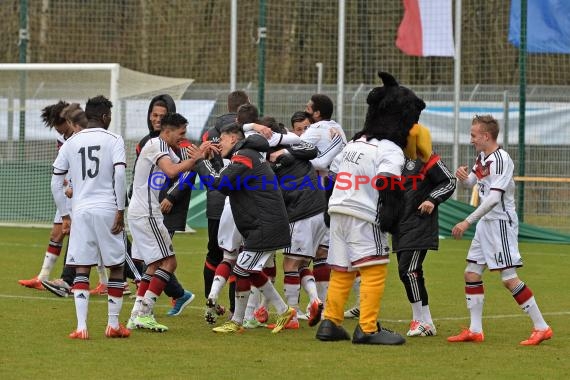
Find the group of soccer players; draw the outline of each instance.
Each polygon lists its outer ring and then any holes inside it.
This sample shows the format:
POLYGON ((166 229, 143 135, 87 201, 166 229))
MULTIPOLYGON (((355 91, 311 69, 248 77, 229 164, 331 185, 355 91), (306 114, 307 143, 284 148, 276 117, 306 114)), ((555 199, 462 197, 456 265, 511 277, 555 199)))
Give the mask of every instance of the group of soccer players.
MULTIPOLYGON (((401 175, 405 166, 411 172, 420 173, 427 184, 421 196, 406 188, 405 207, 414 215, 432 216, 426 231, 428 242, 419 246, 407 244, 419 227, 413 227, 410 235, 397 235, 402 228, 391 230, 397 242, 401 276, 414 314, 407 336, 431 336, 437 334, 429 310, 421 265, 428 249, 438 248, 430 239, 437 234, 437 206, 453 193, 456 180, 430 148, 423 158, 405 158, 401 146, 361 134, 348 143, 341 126, 332 120, 333 102, 327 95, 313 94, 302 112, 293 114, 290 131, 270 117, 261 119, 245 93, 237 90, 228 96, 228 114, 218 118, 215 126, 207 130, 199 147, 186 141, 187 120, 168 104, 174 101, 166 94, 152 100, 149 109, 149 135, 139 143, 128 210, 128 224, 133 240, 132 259, 146 264, 139 278, 135 303, 126 327, 119 320, 125 286, 124 264, 128 257, 124 215, 127 202, 125 145, 122 137, 109 131, 112 103, 101 95, 88 100, 84 111, 78 106, 63 102, 44 108, 43 121, 62 136, 53 169, 51 186, 58 212, 40 275, 31 280, 20 280, 22 285, 39 289, 45 285, 62 246, 64 234, 70 234, 65 267, 71 271, 78 326, 68 337, 88 340, 87 318, 91 266, 108 267, 109 276, 102 270, 108 296, 108 324, 104 334, 108 337, 128 337, 134 328, 165 331, 169 328, 155 320, 154 305, 163 291, 175 299, 171 315, 177 315, 196 297, 179 284, 174 274, 177 264, 172 241, 173 232, 183 228, 164 219, 178 207, 183 209, 181 220, 186 220, 189 196, 178 194, 190 171, 210 179, 208 195, 208 253, 204 267, 206 321, 213 324, 226 309, 217 302, 224 283, 235 280, 229 320, 213 329, 216 333, 236 333, 248 328, 269 326, 274 334, 284 329, 298 329, 300 319, 307 319, 309 326, 316 326, 324 317, 316 337, 324 341, 349 339, 341 324, 344 317, 359 316, 359 310, 339 314, 359 270, 368 287, 359 292, 365 294, 366 312, 352 338, 354 344, 403 344, 402 336, 367 320, 378 312, 383 284, 370 286, 378 274, 370 268, 387 264, 389 247, 377 206, 383 202, 377 191, 367 187, 360 192, 354 184, 347 189, 338 189, 329 173, 334 159, 332 171, 363 170, 362 175, 401 175), (274 286, 276 251, 283 249, 284 300, 274 286), (326 295, 332 266, 340 288, 326 295), (306 310, 299 305, 300 289, 304 289, 310 300, 306 310), (267 326, 269 304, 277 311, 276 323, 267 326), (165 188, 151 185, 158 176, 172 185, 165 188), (335 236, 329 253, 329 224, 335 236), (290 179, 288 187, 280 186, 284 178, 290 179)), ((461 166, 455 176, 468 185, 478 184, 482 203, 472 215, 454 227, 453 234, 459 239, 468 226, 481 218, 469 253, 465 276, 467 305, 471 313, 471 327, 447 340, 451 342, 480 342, 484 340, 481 321, 483 298, 482 274, 485 267, 500 271, 503 282, 524 311, 529 314, 535 326, 530 338, 520 343, 533 346, 552 337, 552 331, 542 317, 531 290, 517 277, 515 268, 523 265, 518 252, 512 159, 497 145, 498 123, 491 117, 474 117, 470 140, 480 154, 471 172, 461 166)))

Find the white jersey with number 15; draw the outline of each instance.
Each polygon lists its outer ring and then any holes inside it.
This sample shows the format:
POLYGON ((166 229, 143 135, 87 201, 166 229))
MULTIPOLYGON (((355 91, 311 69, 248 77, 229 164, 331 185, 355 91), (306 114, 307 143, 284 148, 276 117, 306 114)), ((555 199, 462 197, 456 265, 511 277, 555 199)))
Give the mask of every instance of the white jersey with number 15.
POLYGON ((68 177, 73 181, 73 188, 72 207, 74 211, 86 208, 94 208, 117 209, 116 199, 114 189, 114 165, 126 165, 125 145, 121 136, 108 131, 102 128, 87 128, 70 137, 60 149, 53 166, 55 174, 68 173, 68 177))

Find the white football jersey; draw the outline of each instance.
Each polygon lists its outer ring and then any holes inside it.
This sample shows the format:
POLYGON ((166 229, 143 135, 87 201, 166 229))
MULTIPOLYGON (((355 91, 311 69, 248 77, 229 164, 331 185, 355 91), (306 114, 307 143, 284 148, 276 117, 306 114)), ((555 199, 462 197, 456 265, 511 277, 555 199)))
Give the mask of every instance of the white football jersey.
POLYGON ((169 188, 170 180, 161 170, 158 165, 158 160, 165 156, 169 156, 174 163, 179 163, 180 159, 178 157, 165 141, 158 137, 151 139, 145 144, 140 153, 134 169, 133 184, 133 191, 129 206, 129 217, 162 216, 160 208, 159 197, 160 190, 169 188))
MULTIPOLYGON (((341 132, 343 144, 346 144, 347 140, 344 132, 341 126, 333 120, 323 120, 310 125, 301 136, 301 140, 311 143, 316 146, 321 154, 327 151, 332 143, 332 139, 330 133, 330 128, 335 128, 341 132)), ((335 156, 331 156, 328 162, 323 163, 323 166, 329 167, 335 156)))
POLYGON ((381 173, 389 174, 397 176, 401 175, 405 159, 401 148, 391 141, 372 139, 368 141, 364 136, 355 141, 350 141, 341 152, 341 160, 339 166, 335 185, 329 203, 329 214, 336 213, 350 215, 378 225, 379 190, 375 187, 375 176, 381 173))
POLYGON ((482 152, 478 156, 475 164, 472 169, 477 178, 478 189, 480 200, 482 203, 491 190, 497 190, 502 192, 501 201, 496 205, 486 214, 480 219, 485 220, 512 220, 516 213, 514 196, 515 186, 513 177, 514 169, 514 164, 508 153, 504 149, 499 149, 487 156, 482 152))
POLYGON ((57 140, 57 146, 58 152, 65 142, 66 140, 64 136, 58 133, 56 140, 57 140))
POLYGON ((114 165, 126 165, 125 145, 121 136, 108 131, 102 128, 88 128, 74 134, 63 144, 53 165, 55 173, 66 173, 73 182, 73 188, 72 207, 74 211, 86 208, 101 208, 117 210, 117 206, 114 188, 114 165))

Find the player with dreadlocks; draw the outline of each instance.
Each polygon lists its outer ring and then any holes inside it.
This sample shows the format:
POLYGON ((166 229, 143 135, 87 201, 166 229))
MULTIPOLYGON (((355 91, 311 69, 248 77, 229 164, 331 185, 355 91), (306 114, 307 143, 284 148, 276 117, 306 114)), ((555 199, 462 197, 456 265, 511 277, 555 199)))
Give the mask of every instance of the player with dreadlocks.
MULTIPOLYGON (((50 231, 49 243, 45 253, 44 260, 39 274, 31 279, 25 280, 18 280, 18 283, 23 286, 39 290, 45 290, 41 281, 48 280, 51 272, 62 250, 62 246, 64 238, 62 231, 62 220, 58 211, 56 211, 51 232, 50 231)), ((69 124, 65 118, 61 117, 61 112, 70 104, 62 100, 58 101, 60 102, 47 106, 42 109, 41 117, 45 126, 51 129, 54 127, 58 134, 57 141, 57 149, 59 150, 64 143, 74 132, 73 127, 69 124)))

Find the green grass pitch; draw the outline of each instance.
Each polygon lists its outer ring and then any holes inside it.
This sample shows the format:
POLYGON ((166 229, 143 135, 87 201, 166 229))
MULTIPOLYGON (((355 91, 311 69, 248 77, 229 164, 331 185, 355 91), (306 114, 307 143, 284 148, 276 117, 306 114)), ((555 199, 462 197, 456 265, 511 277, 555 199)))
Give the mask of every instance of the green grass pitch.
MULTIPOLYGON (((179 264, 177 274, 184 286, 197 294, 196 300, 178 317, 165 317, 169 301, 163 296, 156 308, 157 319, 171 328, 163 334, 136 330, 129 339, 108 339, 104 337, 106 318, 106 297, 91 297, 88 323, 91 340, 77 342, 66 337, 76 324, 73 300, 58 298, 47 292, 23 288, 17 283, 18 279, 34 277, 40 268, 49 235, 48 229, 2 227, 0 231, 0 252, 2 263, 0 274, 0 313, 2 324, 0 352, 0 379, 100 379, 104 378, 171 379, 426 379, 570 379, 570 305, 568 273, 570 258, 569 246, 521 244, 525 267, 519 270, 519 275, 534 292, 540 307, 554 331, 554 338, 537 347, 522 347, 517 344, 528 337, 532 327, 530 320, 518 307, 495 273, 485 273, 486 302, 483 321, 486 341, 480 344, 464 343, 450 344, 444 339, 469 323, 463 292, 463 272, 468 241, 442 240, 439 252, 429 254, 425 264, 426 281, 430 295, 430 304, 438 331, 435 337, 407 339, 406 345, 396 347, 374 346, 355 346, 348 342, 323 343, 315 339, 315 329, 302 322, 301 329, 273 335, 266 329, 249 330, 242 334, 229 336, 214 334, 203 319, 203 290, 202 271, 206 242, 206 232, 176 235, 174 242, 179 264)), ((397 274, 396 261, 393 257, 381 310, 381 319, 386 327, 405 334, 412 313, 397 274)), ((126 321, 133 301, 126 298, 120 320, 126 321)), ((344 326, 351 334, 357 322, 348 319, 344 326)), ((277 287, 282 290, 283 274, 278 272, 277 287)), ((51 277, 58 276, 62 265, 61 259, 51 277)), ((93 287, 98 279, 94 270, 90 279, 93 287)))

